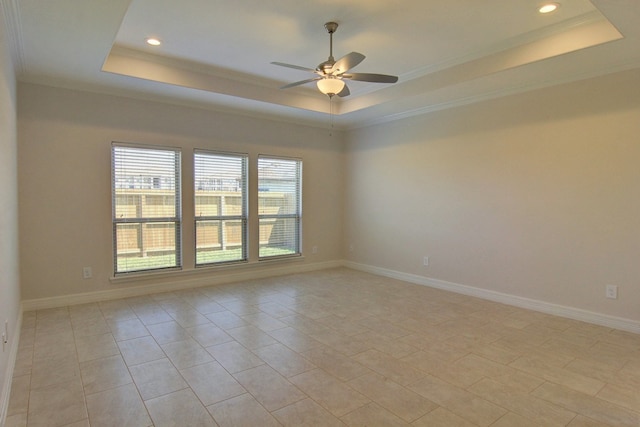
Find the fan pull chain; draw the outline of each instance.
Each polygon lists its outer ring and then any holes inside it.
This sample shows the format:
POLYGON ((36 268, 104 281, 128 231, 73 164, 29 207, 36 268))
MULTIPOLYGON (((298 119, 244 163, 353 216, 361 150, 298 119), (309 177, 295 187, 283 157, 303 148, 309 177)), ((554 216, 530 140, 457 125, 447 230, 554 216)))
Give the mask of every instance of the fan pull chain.
POLYGON ((333 97, 331 96, 329 97, 330 103, 330 129, 329 136, 333 137, 332 136, 334 126, 333 109, 333 105, 332 101, 333 97))

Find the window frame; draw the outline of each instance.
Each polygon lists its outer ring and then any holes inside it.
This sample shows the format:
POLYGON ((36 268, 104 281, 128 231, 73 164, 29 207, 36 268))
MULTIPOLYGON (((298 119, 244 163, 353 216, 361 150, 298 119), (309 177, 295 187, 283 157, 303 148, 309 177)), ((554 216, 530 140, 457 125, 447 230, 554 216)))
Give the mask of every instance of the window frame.
POLYGON ((257 181, 258 189, 257 193, 258 229, 258 261, 263 261, 283 258, 302 257, 302 206, 303 170, 303 160, 300 158, 272 155, 260 154, 257 159, 257 181), (296 200, 295 213, 287 214, 268 214, 260 213, 261 204, 260 200, 261 186, 261 171, 260 162, 262 159, 276 161, 295 162, 296 176, 296 200), (295 246, 294 253, 287 254, 265 255, 261 255, 262 244, 260 240, 261 232, 261 219, 295 219, 295 246))
MULTIPOLYGON (((182 247, 182 153, 180 148, 164 146, 118 142, 113 141, 111 149, 111 181, 112 203, 112 240, 113 270, 114 276, 134 275, 164 271, 181 270, 183 262, 182 247), (173 162, 174 166, 173 175, 174 216, 141 216, 122 218, 117 218, 118 196, 132 197, 130 195, 117 193, 117 182, 118 174, 116 162, 116 151, 120 149, 128 149, 142 151, 147 150, 151 152, 171 152, 174 156, 173 162), (171 265, 155 267, 144 267, 133 269, 125 269, 119 270, 118 227, 123 224, 136 224, 142 226, 150 224, 165 224, 174 223, 174 241, 175 265, 171 265)), ((152 177, 151 184, 151 189, 160 188, 160 180, 156 177, 152 177)), ((141 228, 139 239, 144 239, 141 228)))
POLYGON ((194 264, 195 268, 202 268, 239 263, 244 263, 248 262, 249 256, 249 194, 248 188, 249 184, 249 155, 245 153, 240 153, 201 149, 194 149, 193 162, 194 234, 194 264), (221 211, 219 215, 198 215, 196 199, 198 190, 196 158, 197 155, 205 155, 234 158, 241 160, 241 177, 242 181, 240 185, 241 189, 241 215, 223 215, 221 211), (241 221, 241 258, 232 260, 227 260, 198 263, 198 223, 203 221, 220 221, 221 225, 225 221, 241 221))

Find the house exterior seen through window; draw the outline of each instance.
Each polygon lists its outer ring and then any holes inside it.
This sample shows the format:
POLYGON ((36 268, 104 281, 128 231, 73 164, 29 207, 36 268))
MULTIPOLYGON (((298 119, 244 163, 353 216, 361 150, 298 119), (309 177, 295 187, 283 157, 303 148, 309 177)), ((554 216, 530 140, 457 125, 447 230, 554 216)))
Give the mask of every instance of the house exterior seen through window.
POLYGON ((248 156, 243 154, 232 154, 201 151, 196 151, 194 155, 194 194, 196 242, 196 266, 215 264, 229 262, 244 261, 248 260, 247 247, 247 193, 248 171, 248 156))
POLYGON ((114 269, 115 274, 181 267, 181 232, 180 175, 181 153, 178 149, 164 148, 153 148, 114 143, 112 147, 112 202, 114 269))
POLYGON ((301 255, 301 237, 302 203, 301 199, 302 183, 302 161, 298 159, 292 159, 261 156, 258 159, 258 209, 259 219, 259 258, 264 259, 285 256, 301 255))

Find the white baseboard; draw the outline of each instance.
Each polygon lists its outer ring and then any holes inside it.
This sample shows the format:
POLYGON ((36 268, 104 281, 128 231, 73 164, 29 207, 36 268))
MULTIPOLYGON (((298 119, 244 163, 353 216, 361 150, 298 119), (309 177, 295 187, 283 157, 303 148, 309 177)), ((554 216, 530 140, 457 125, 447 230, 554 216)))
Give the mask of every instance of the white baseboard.
POLYGON ((640 334, 640 321, 612 316, 575 308, 488 290, 402 272, 368 265, 345 261, 343 265, 349 268, 420 285, 475 297, 527 309, 611 328, 640 334))
POLYGON ((630 332, 640 334, 640 321, 617 317, 575 308, 498 292, 445 281, 349 261, 329 261, 321 263, 290 264, 266 269, 251 269, 220 275, 205 275, 190 279, 178 279, 173 282, 128 287, 109 290, 22 301, 22 310, 27 311, 51 308, 145 295, 153 293, 173 291, 291 274, 341 267, 345 267, 407 282, 480 298, 522 308, 630 332))
POLYGON ((14 334, 8 338, 11 343, 4 379, 4 382, 0 391, 0 426, 4 426, 6 422, 10 397, 10 393, 11 389, 14 370, 19 344, 23 313, 22 309, 20 309, 16 320, 14 329, 10 332, 14 334))
POLYGON ((204 274, 188 279, 177 277, 176 281, 154 284, 123 287, 107 290, 36 299, 22 300, 22 311, 28 311, 52 308, 124 298, 139 296, 155 293, 166 292, 244 281, 284 275, 301 273, 339 267, 343 265, 343 261, 329 261, 320 263, 287 264, 261 269, 245 269, 241 271, 213 275, 204 274))

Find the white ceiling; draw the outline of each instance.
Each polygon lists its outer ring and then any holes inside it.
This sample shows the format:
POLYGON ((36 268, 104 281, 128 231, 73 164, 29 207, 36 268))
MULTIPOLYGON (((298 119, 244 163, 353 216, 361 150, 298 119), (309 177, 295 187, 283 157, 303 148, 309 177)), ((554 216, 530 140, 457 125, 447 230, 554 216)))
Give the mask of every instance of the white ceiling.
POLYGON ((350 81, 351 96, 339 99, 334 97, 332 108, 336 126, 351 128, 626 69, 640 67, 640 0, 559 0, 560 8, 550 15, 538 14, 539 0, 304 0, 55 0, 0 0, 16 64, 19 80, 159 100, 254 115, 262 115, 323 126, 328 122, 329 100, 310 84, 280 91, 282 85, 314 76, 305 72, 271 65, 272 60, 313 68, 329 57, 329 38, 323 23, 334 20, 340 25, 334 36, 334 55, 336 59, 354 50, 368 57, 352 71, 399 75, 399 82, 391 85, 350 81), (152 48, 143 41, 153 35, 164 41, 160 47, 152 48))

